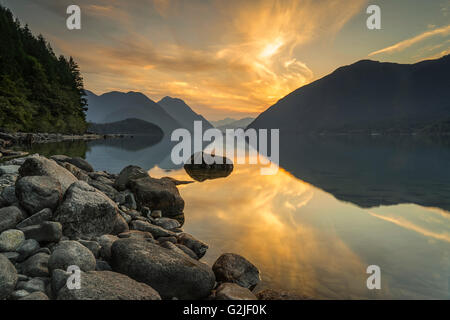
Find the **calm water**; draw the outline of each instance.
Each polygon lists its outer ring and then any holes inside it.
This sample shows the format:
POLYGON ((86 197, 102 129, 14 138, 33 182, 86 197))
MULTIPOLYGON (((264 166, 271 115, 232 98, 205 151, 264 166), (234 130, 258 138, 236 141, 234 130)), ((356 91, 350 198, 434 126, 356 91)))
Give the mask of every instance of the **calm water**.
MULTIPOLYGON (((316 137, 282 136, 280 150, 280 170, 274 176, 261 176, 259 165, 236 165, 229 177, 180 186, 180 191, 185 201, 186 231, 210 244, 210 249, 203 259, 211 265, 223 252, 236 252, 246 257, 261 269, 263 282, 260 286, 285 289, 315 298, 359 299, 372 298, 405 299, 450 299, 450 144, 448 140, 413 137, 316 137), (366 268, 370 265, 378 265, 381 269, 381 290, 368 290, 366 268)), ((127 165, 134 164, 144 167, 155 177, 170 176, 184 180, 190 180, 184 169, 176 166, 170 160, 171 143, 167 140, 152 145, 144 138, 93 141, 87 144, 81 142, 36 146, 33 151, 48 155, 61 153, 85 157, 98 170, 118 172, 127 165)))

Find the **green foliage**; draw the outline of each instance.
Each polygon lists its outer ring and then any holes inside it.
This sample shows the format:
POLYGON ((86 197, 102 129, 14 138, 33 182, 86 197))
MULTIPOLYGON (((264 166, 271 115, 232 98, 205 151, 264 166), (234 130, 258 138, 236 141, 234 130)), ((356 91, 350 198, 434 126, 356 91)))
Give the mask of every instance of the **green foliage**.
POLYGON ((41 35, 34 37, 27 26, 22 27, 9 10, 0 6, 0 129, 11 131, 62 133, 85 133, 87 126, 85 115, 87 102, 84 96, 83 80, 78 66, 71 56, 68 60, 64 56, 56 57, 51 47, 41 35))

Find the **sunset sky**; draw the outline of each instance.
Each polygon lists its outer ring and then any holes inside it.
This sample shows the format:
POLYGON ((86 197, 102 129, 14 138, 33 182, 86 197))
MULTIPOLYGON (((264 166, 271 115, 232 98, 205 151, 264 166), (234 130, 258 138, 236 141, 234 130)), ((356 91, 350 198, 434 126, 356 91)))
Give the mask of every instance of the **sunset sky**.
POLYGON ((85 81, 85 88, 99 94, 110 91, 139 91, 156 101, 167 95, 183 99, 196 111, 210 120, 217 120, 229 116, 237 118, 255 116, 292 91, 331 72, 338 67, 364 59, 409 63, 450 54, 450 0, 351 0, 89 0, 0 0, 0 4, 10 8, 23 23, 27 23, 35 34, 42 33, 51 44, 57 54, 72 55, 80 65, 85 81), (66 27, 66 8, 72 4, 80 5, 82 12, 82 29, 69 31, 66 27), (382 30, 369 30, 366 26, 367 8, 371 3, 381 6, 382 30))

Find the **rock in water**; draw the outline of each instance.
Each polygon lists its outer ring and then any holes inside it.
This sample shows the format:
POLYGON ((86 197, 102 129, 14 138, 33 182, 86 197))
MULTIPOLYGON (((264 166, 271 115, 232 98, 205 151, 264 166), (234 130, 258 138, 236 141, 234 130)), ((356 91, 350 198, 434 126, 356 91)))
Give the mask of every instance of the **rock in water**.
POLYGON ((64 201, 58 208, 55 213, 55 220, 61 223, 63 227, 63 234, 71 238, 81 238, 88 239, 110 233, 113 229, 117 220, 118 208, 114 202, 101 192, 90 186, 86 183, 82 181, 78 181, 71 186, 66 193, 64 201))
POLYGON ((66 270, 70 266, 78 266, 81 270, 86 271, 91 271, 95 270, 96 262, 95 256, 93 254, 88 248, 76 241, 61 241, 57 246, 51 255, 49 260, 48 265, 50 271, 58 269, 66 270))
POLYGON ((22 212, 17 207, 13 206, 9 207, 8 207, 0 209, 0 232, 2 232, 9 229, 13 229, 21 220, 23 216, 22 212))
POLYGON ((11 252, 16 251, 17 248, 25 241, 25 237, 23 232, 19 230, 13 229, 12 230, 8 230, 1 233, 0 236, 0 252, 11 252))
POLYGON ((81 274, 81 288, 77 290, 69 290, 66 285, 62 287, 57 296, 57 300, 161 300, 161 298, 157 291, 148 285, 136 281, 123 274, 107 271, 90 271, 81 274))
POLYGON ((215 285, 215 279, 214 274, 209 266, 200 262, 147 241, 139 239, 119 239, 112 244, 111 255, 111 265, 115 271, 126 274, 137 281, 146 283, 158 291, 163 298, 169 298, 176 297, 180 299, 199 299, 207 297, 215 285))
POLYGON ((7 298, 14 290, 18 279, 18 275, 16 270, 13 264, 4 256, 0 253, 0 300, 7 298))
POLYGON ((249 289, 245 288, 233 283, 222 283, 216 290, 216 299, 219 300, 258 300, 257 298, 249 289))
POLYGON ((15 192, 21 206, 27 210, 30 214, 34 214, 46 208, 54 210, 62 199, 62 192, 61 185, 58 180, 48 176, 28 176, 19 179, 16 183, 16 188, 15 192))
POLYGON ((148 173, 144 170, 141 168, 137 166, 128 166, 122 170, 116 180, 114 185, 117 190, 122 191, 126 190, 130 181, 133 180, 142 178, 147 177, 149 177, 148 173))
POLYGON ((73 158, 69 158, 65 160, 67 162, 77 167, 78 168, 83 170, 87 172, 93 172, 94 170, 93 168, 87 161, 80 157, 75 157, 73 158))
POLYGON ((231 253, 227 253, 220 256, 214 264, 213 268, 217 281, 222 282, 230 282, 235 283, 241 286, 252 290, 260 281, 260 276, 259 271, 253 264, 243 257, 239 255, 231 253))
POLYGON ((208 247, 209 249, 208 245, 201 241, 195 238, 191 235, 186 233, 181 233, 178 237, 178 239, 179 243, 187 247, 193 251, 198 257, 200 259, 206 254, 208 247))
POLYGON ((213 155, 202 152, 194 153, 185 165, 184 168, 190 177, 197 181, 202 182, 206 180, 212 179, 223 178, 229 176, 232 172, 234 167, 231 160, 225 157, 213 155))
POLYGON ((35 156, 27 159, 20 168, 19 171, 21 177, 32 176, 48 176, 54 178, 60 182, 63 195, 71 184, 79 180, 70 172, 59 165, 53 160, 50 160, 44 157, 39 156, 35 156))
POLYGON ((131 189, 135 195, 137 203, 139 208, 147 207, 151 210, 161 210, 164 217, 174 217, 181 214, 183 211, 185 204, 175 184, 171 181, 167 179, 156 179, 148 177, 132 180, 129 184, 131 189))

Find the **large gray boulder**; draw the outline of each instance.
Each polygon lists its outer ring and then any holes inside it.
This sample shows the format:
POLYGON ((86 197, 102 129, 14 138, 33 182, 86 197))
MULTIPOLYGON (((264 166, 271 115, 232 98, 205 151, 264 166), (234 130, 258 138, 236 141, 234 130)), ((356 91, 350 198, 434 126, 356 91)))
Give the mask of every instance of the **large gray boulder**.
POLYGON ((16 270, 13 264, 4 256, 0 253, 0 300, 7 298, 14 290, 18 279, 18 275, 16 270))
POLYGON ((117 220, 118 208, 116 204, 104 194, 82 181, 78 181, 69 188, 66 194, 63 202, 56 211, 54 219, 62 224, 64 235, 74 239, 81 238, 88 239, 110 233, 113 229, 117 220))
POLYGON ((125 275, 108 271, 91 271, 81 273, 81 288, 77 290, 71 290, 64 286, 60 289, 56 299, 60 300, 161 300, 161 298, 157 291, 148 285, 136 281, 125 275))
POLYGON ((16 206, 10 206, 12 207, 7 207, 0 209, 0 232, 2 232, 6 230, 15 228, 18 223, 20 222, 23 217, 23 215, 19 208, 15 207, 16 206))
POLYGON ((54 178, 47 176, 28 176, 19 179, 16 183, 16 187, 15 192, 21 206, 27 210, 30 214, 34 214, 46 208, 54 210, 62 199, 62 190, 60 182, 54 178))
POLYGON ((130 181, 133 180, 142 178, 147 177, 149 177, 148 172, 141 168, 140 167, 131 165, 132 166, 128 166, 121 171, 115 182, 114 186, 117 190, 122 191, 126 190, 130 181))
POLYGON ((241 286, 252 290, 260 281, 260 275, 259 271, 253 264, 243 257, 237 254, 230 253, 226 253, 221 255, 214 264, 212 268, 215 274, 217 281, 222 282, 228 282, 235 283, 241 286))
POLYGON ((95 256, 93 254, 88 248, 76 241, 61 241, 52 253, 49 260, 48 265, 50 272, 57 269, 67 270, 68 266, 77 266, 83 271, 91 271, 95 270, 96 262, 95 256))
POLYGON ((119 239, 112 244, 111 253, 111 265, 115 271, 125 274, 129 276, 137 281, 146 283, 159 292, 163 298, 169 298, 176 297, 180 299, 199 299, 207 297, 215 285, 215 279, 214 274, 209 266, 200 262, 162 247, 151 242, 139 239, 119 239))
POLYGON ((137 179, 129 181, 129 186, 135 196, 139 208, 146 207, 152 210, 161 210, 164 217, 174 217, 182 214, 185 204, 175 184, 170 179, 156 179, 148 177, 137 179))
POLYGON ((53 160, 50 160, 44 157, 38 156, 34 156, 27 159, 20 168, 19 171, 21 177, 30 176, 48 176, 54 178, 60 182, 63 194, 69 188, 71 184, 79 180, 70 172, 59 165, 53 160))

